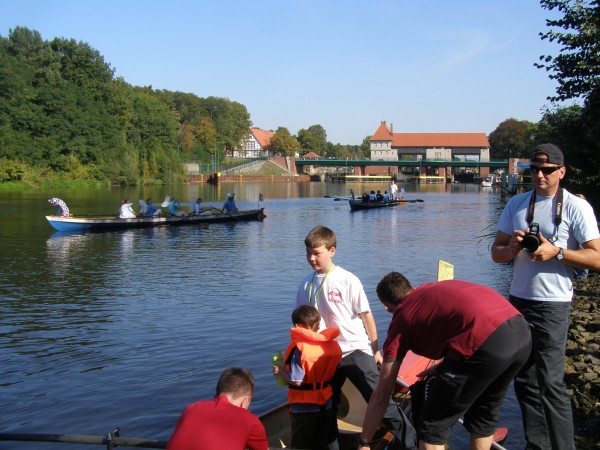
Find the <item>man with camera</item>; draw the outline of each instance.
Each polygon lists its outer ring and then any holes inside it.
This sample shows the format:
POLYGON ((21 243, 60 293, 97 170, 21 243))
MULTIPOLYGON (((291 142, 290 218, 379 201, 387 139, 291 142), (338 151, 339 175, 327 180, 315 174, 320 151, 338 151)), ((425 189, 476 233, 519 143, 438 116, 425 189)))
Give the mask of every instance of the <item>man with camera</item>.
POLYGON ((498 223, 496 236, 491 251, 492 259, 499 264, 513 262, 513 276, 509 300, 528 320, 532 327, 533 347, 531 358, 515 379, 514 386, 521 409, 528 449, 549 449, 575 450, 572 410, 564 381, 564 360, 573 292, 574 267, 600 270, 600 231, 592 208, 588 203, 560 187, 560 181, 565 176, 564 155, 558 147, 552 144, 541 144, 532 151, 531 161, 532 191, 516 195, 509 200, 498 223))

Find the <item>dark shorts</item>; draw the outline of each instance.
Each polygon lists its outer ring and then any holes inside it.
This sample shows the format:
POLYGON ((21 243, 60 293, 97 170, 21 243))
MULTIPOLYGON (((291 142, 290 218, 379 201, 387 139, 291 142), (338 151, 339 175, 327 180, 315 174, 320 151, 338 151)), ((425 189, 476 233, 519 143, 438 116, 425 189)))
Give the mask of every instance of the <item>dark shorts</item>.
POLYGON ((514 377, 526 362, 531 352, 531 336, 528 323, 522 316, 515 316, 499 326, 470 359, 460 361, 447 356, 440 365, 437 376, 431 381, 428 395, 424 403, 418 431, 419 438, 428 443, 440 445, 446 443, 452 427, 460 417, 464 415, 464 425, 469 432, 477 436, 486 437, 494 433, 505 394, 514 377))

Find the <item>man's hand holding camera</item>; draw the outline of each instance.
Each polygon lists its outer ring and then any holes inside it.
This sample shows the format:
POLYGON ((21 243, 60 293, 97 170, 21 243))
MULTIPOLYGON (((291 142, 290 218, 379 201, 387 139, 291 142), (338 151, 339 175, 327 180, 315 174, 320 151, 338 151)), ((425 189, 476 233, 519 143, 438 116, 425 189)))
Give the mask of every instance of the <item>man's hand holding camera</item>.
POLYGON ((540 261, 547 261, 555 259, 560 250, 560 249, 545 238, 539 230, 539 225, 536 223, 532 223, 531 226, 524 231, 519 230, 515 230, 509 245, 514 254, 523 251, 533 260, 540 261))

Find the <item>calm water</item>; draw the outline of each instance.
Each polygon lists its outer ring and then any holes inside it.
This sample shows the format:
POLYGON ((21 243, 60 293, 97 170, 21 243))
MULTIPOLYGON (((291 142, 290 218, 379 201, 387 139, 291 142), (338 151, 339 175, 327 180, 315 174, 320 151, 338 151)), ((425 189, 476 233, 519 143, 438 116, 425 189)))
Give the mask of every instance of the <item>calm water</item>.
MULTIPOLYGON (((351 185, 318 183, 248 183, 216 187, 204 185, 149 189, 0 193, 0 432, 33 432, 83 434, 105 434, 119 425, 123 435, 167 440, 184 405, 213 396, 218 374, 227 366, 245 366, 254 373, 258 387, 250 410, 260 415, 285 401, 285 390, 277 389, 271 374, 270 357, 288 342, 291 312, 299 282, 310 269, 306 262, 303 239, 313 225, 322 224, 334 228, 339 239, 335 262, 360 276, 378 322, 379 335, 384 336, 390 317, 378 302, 374 288, 381 277, 393 269, 404 273, 415 285, 435 280, 439 258, 455 264, 455 277, 492 286, 506 296, 511 268, 494 265, 489 255, 489 223, 495 223, 502 204, 491 190, 472 185, 438 186, 406 187, 409 196, 425 201, 387 210, 350 213, 348 204, 324 196, 345 196, 351 185), (264 194, 265 222, 222 224, 77 235, 56 234, 43 217, 56 211, 46 200, 55 196, 64 199, 74 214, 115 213, 125 195, 134 201, 151 196, 158 203, 168 194, 185 202, 200 195, 207 203, 220 207, 228 191, 235 191, 239 209, 257 207, 259 193, 264 194)), ((507 448, 522 447, 519 416, 512 392, 505 405, 502 425, 511 427, 507 448)), ((52 444, 0 443, 0 448, 56 449, 52 444)), ((469 448, 457 425, 453 448, 469 448)))

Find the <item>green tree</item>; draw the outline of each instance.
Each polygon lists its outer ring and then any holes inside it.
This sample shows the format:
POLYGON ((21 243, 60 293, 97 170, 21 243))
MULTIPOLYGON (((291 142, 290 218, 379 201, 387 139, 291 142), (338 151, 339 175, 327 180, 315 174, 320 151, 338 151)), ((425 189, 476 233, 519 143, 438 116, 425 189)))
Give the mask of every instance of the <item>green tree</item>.
POLYGON ((574 98, 585 97, 592 91, 600 87, 600 0, 540 0, 542 7, 550 11, 557 10, 562 13, 562 17, 555 19, 547 19, 546 24, 553 29, 544 33, 540 33, 541 39, 560 44, 561 48, 560 52, 557 56, 545 55, 540 56, 540 63, 535 64, 537 68, 542 68, 551 73, 549 77, 557 81, 558 85, 555 96, 548 97, 553 101, 562 101, 574 98))
POLYGON ((233 148, 239 147, 248 130, 252 125, 249 114, 245 106, 239 103, 231 101, 227 99, 215 97, 208 97, 204 102, 205 108, 208 112, 211 119, 217 132, 217 140, 219 144, 224 146, 231 153, 233 148))
POLYGON ((372 136, 368 134, 363 140, 360 146, 358 147, 357 156, 360 159, 370 159, 370 141, 372 136))
POLYGON ((529 156, 532 146, 535 134, 536 125, 528 121, 520 121, 513 118, 509 118, 499 124, 497 128, 491 132, 488 138, 491 149, 490 153, 493 159, 507 159, 511 157, 515 157, 520 158, 529 156))
POLYGON ((276 155, 283 156, 294 156, 300 152, 301 148, 299 142, 292 136, 287 128, 283 127, 278 127, 270 142, 271 147, 271 151, 276 155))
POLYGON ((600 143, 594 138, 598 133, 598 123, 590 123, 590 115, 583 106, 575 105, 570 107, 560 108, 546 112, 538 125, 538 138, 540 142, 551 142, 559 146, 564 151, 567 168, 567 174, 563 182, 564 186, 572 192, 584 194, 591 203, 598 204, 600 200, 600 175, 597 169, 600 152, 600 143))
POLYGON ((548 98, 554 102, 580 98, 584 100, 583 106, 558 107, 552 110, 547 110, 539 124, 537 140, 556 143, 564 151, 568 168, 564 184, 574 192, 585 194, 591 204, 600 204, 599 177, 596 169, 600 161, 600 0, 541 0, 542 7, 550 11, 557 9, 562 15, 558 18, 546 21, 551 30, 540 34, 542 38, 560 44, 561 50, 557 56, 540 56, 540 62, 536 66, 550 72, 549 77, 557 81, 556 95, 548 98))
POLYGON ((327 156, 328 147, 327 136, 324 128, 320 125, 313 125, 306 129, 299 130, 297 139, 300 144, 303 153, 314 152, 322 156, 327 156))

